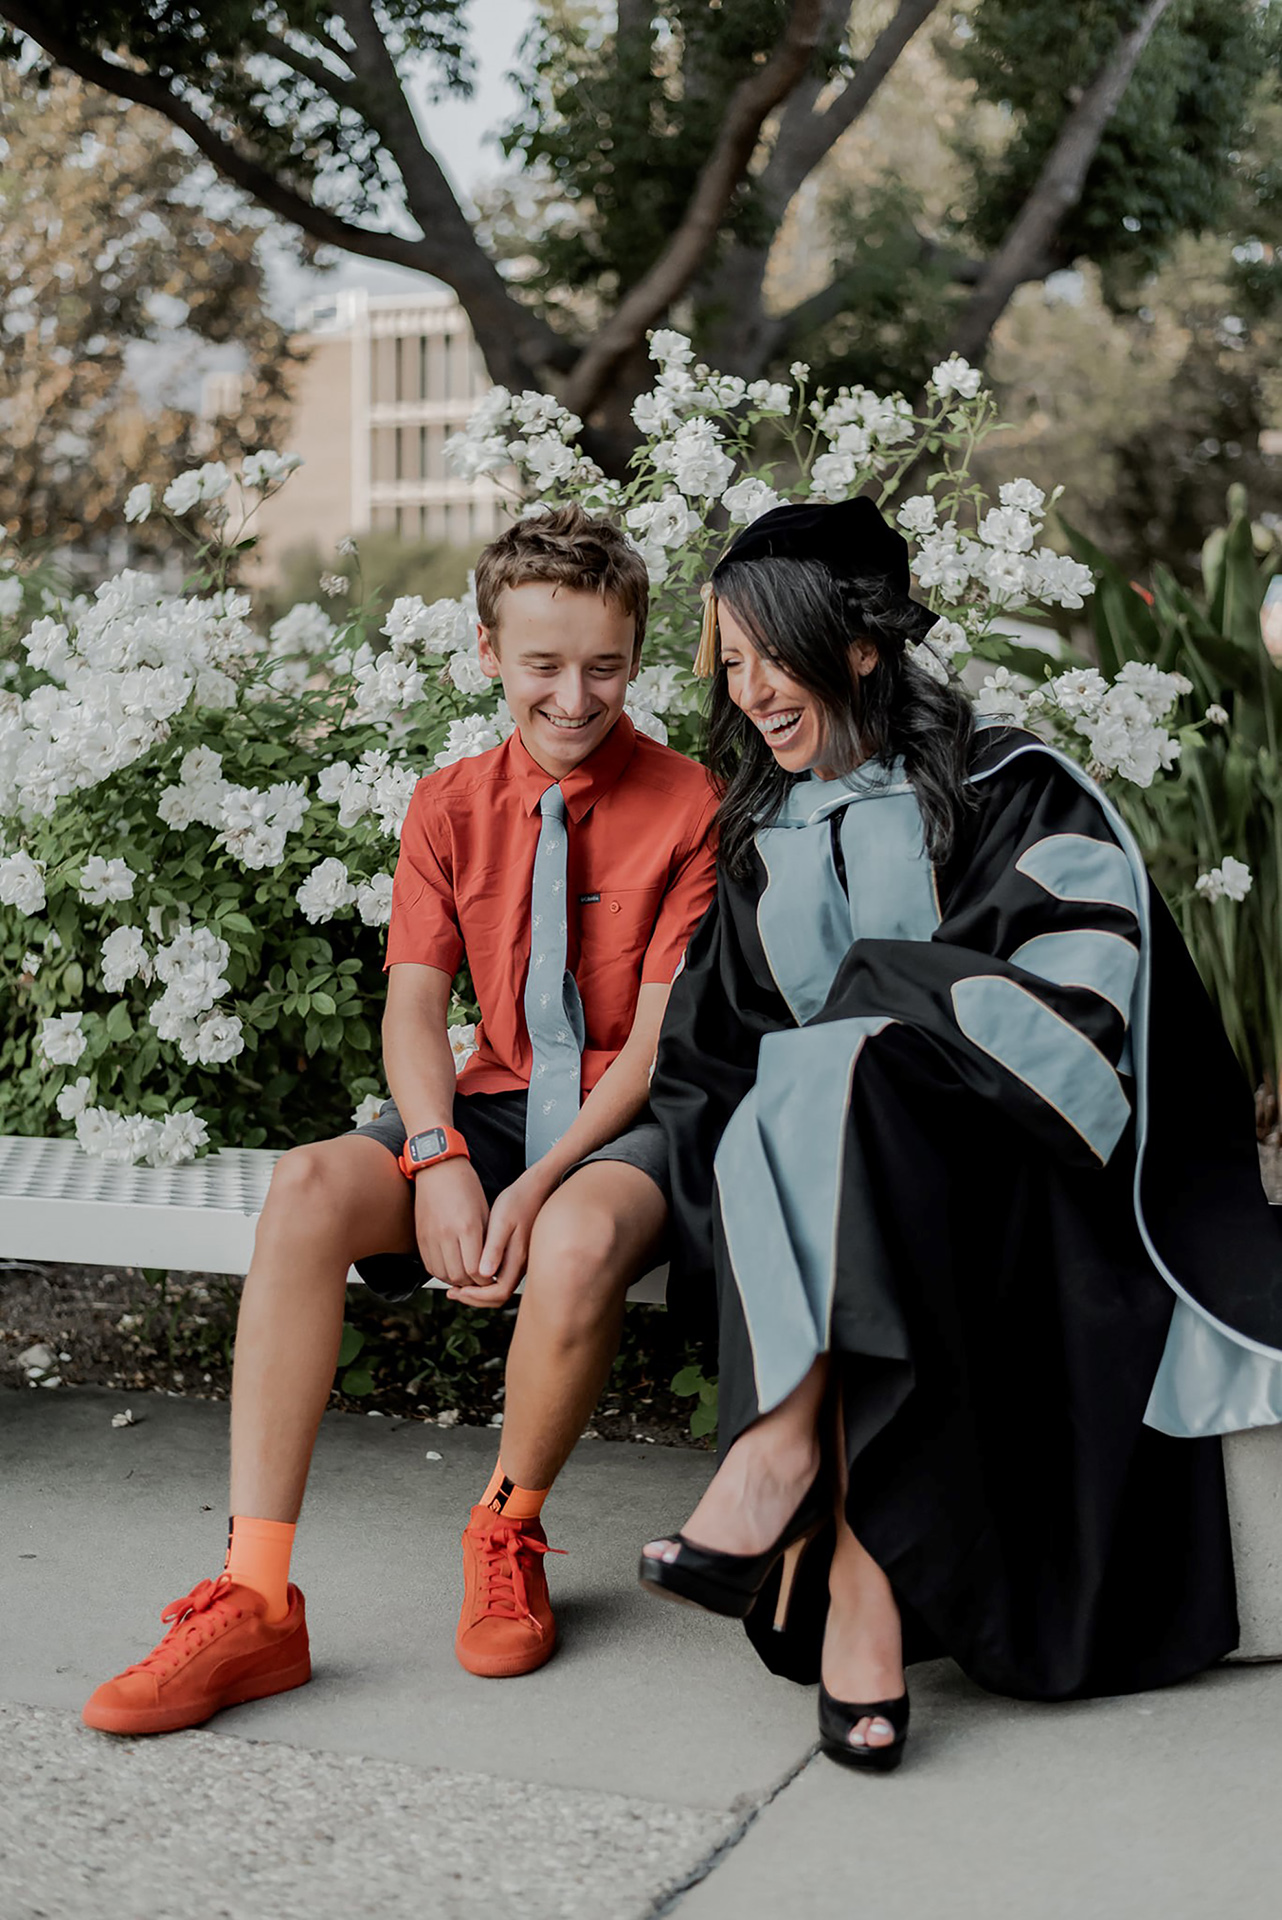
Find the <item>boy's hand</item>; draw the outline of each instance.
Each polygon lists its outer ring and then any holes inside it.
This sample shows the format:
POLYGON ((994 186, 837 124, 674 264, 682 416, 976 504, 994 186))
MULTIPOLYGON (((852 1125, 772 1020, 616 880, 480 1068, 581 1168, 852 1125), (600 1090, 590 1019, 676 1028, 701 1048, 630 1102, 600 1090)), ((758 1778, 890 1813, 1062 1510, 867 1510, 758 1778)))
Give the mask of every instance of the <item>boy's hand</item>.
POLYGON ((425 1170, 415 1177, 415 1219, 418 1250, 429 1273, 456 1289, 479 1277, 489 1211, 479 1179, 469 1160, 457 1157, 425 1170))
POLYGON ((510 1300, 526 1271, 532 1226, 550 1191, 547 1180, 537 1166, 528 1170, 498 1196, 490 1215, 484 1247, 480 1257, 477 1281, 469 1287, 452 1288, 448 1297, 472 1306, 500 1307, 510 1300))

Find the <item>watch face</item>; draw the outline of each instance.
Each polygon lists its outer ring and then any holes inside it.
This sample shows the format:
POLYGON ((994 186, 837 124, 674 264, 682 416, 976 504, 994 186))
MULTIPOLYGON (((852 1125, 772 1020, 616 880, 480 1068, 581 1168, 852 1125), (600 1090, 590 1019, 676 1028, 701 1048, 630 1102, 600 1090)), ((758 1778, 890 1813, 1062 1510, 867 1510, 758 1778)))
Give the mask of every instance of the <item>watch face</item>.
POLYGON ((409 1140, 407 1147, 407 1156, 413 1164, 424 1164, 446 1153, 447 1143, 444 1130, 440 1128, 432 1128, 418 1133, 409 1140))

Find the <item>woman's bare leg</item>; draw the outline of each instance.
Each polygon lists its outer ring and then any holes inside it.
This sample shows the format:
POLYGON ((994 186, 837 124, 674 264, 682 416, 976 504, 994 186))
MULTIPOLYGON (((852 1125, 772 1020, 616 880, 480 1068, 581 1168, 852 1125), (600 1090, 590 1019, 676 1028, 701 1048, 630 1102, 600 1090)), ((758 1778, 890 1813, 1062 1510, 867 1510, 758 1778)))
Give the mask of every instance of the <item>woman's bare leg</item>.
MULTIPOLYGON (((846 1518, 847 1476, 844 1424, 838 1403, 835 1442, 839 1483, 836 1504, 836 1545, 829 1578, 830 1605, 822 1655, 822 1681, 833 1699, 847 1702, 897 1699, 905 1688, 901 1621, 888 1578, 853 1533, 846 1518)), ((886 1719, 863 1717, 850 1732, 852 1746, 884 1746, 893 1743, 894 1733, 886 1719)))
MULTIPOLYGON (((827 1384, 828 1362, 824 1355, 786 1399, 737 1437, 682 1532, 691 1543, 721 1552, 744 1554, 762 1552, 778 1538, 815 1477, 820 1461, 820 1418, 827 1384)), ((644 1550, 649 1557, 672 1559, 679 1549, 673 1541, 651 1542, 644 1550)))

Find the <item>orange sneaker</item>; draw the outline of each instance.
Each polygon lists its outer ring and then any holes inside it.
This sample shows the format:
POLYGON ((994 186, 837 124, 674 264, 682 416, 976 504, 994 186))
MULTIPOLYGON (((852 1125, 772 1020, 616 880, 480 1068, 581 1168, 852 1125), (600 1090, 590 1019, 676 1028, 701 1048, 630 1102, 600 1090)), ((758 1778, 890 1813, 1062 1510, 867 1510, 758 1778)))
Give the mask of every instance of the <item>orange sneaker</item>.
POLYGON ((288 1587, 289 1613, 273 1625, 261 1619, 265 1603, 255 1590, 230 1582, 225 1574, 212 1581, 207 1579, 163 1610, 162 1621, 173 1623, 165 1637, 147 1657, 98 1687, 82 1711, 85 1725, 111 1733, 133 1735, 173 1731, 200 1725, 222 1708, 296 1688, 311 1678, 311 1668, 303 1596, 295 1586, 288 1587))
POLYGON ((543 1561, 550 1549, 540 1520, 514 1520, 483 1505, 474 1507, 462 1539, 466 1591, 455 1640, 456 1656, 467 1671, 483 1677, 512 1677, 536 1670, 551 1657, 557 1641, 543 1561))

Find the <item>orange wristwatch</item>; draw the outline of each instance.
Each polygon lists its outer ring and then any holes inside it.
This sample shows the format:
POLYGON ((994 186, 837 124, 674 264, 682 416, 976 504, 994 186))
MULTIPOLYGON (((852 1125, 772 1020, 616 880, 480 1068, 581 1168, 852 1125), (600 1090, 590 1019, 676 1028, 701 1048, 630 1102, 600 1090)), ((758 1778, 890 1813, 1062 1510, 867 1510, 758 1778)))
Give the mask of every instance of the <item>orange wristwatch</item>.
POLYGON ((425 1169, 454 1158, 470 1158, 467 1144, 461 1133, 451 1127, 436 1127, 421 1131, 408 1139, 396 1162, 406 1177, 412 1180, 425 1169))

